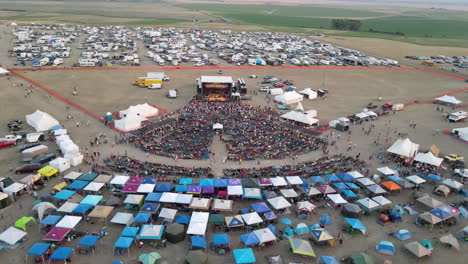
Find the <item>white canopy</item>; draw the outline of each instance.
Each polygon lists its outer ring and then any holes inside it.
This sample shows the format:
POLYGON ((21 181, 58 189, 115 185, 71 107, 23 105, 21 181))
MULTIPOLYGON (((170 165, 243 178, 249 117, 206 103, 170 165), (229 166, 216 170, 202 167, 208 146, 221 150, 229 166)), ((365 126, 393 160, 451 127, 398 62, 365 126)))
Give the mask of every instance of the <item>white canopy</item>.
POLYGON ((273 208, 279 210, 279 209, 283 209, 291 206, 291 204, 282 196, 277 196, 279 197, 271 198, 267 200, 273 208))
POLYGON ((243 190, 241 185, 236 185, 234 186, 229 186, 227 187, 228 195, 243 195, 243 190))
POLYGON ((175 209, 166 208, 162 208, 159 214, 159 217, 169 219, 174 219, 177 212, 177 210, 175 209))
POLYGON ((191 222, 198 223, 207 223, 209 219, 209 213, 207 212, 193 212, 191 218, 191 222))
POLYGON ((134 218, 133 214, 129 213, 118 212, 111 220, 111 223, 126 225, 128 226, 132 224, 134 220, 134 218))
POLYGON ((212 128, 213 130, 220 129, 222 130, 223 129, 223 125, 219 123, 214 123, 212 128))
POLYGON ((282 195, 286 198, 293 198, 298 197, 298 195, 294 189, 281 189, 280 191, 282 195))
POLYGON ((452 179, 444 179, 446 180, 442 181, 442 184, 448 187, 453 189, 460 190, 462 187, 463 189, 463 184, 459 182, 452 179))
POLYGON ((364 198, 357 201, 356 202, 365 208, 370 211, 379 207, 380 207, 380 204, 373 200, 369 198, 364 198))
POLYGON ((56 212, 68 213, 72 213, 72 212, 78 205, 78 203, 66 202, 56 210, 58 211, 56 212))
POLYGON ((260 243, 264 243, 277 240, 276 239, 276 237, 269 228, 265 228, 261 229, 253 231, 254 235, 256 236, 260 243))
POLYGON ((110 184, 115 185, 125 185, 127 181, 128 181, 130 177, 128 176, 120 175, 116 175, 110 182, 110 184))
POLYGON ((14 182, 14 183, 3 189, 3 192, 7 194, 14 194, 26 188, 27 186, 27 184, 17 183, 19 182, 14 182))
POLYGON ((26 122, 35 129, 35 130, 39 132, 48 130, 55 126, 59 126, 59 122, 50 115, 47 113, 43 112, 39 110, 35 110, 37 111, 29 115, 26 115, 26 122))
POLYGON ((159 111, 158 109, 146 103, 142 104, 140 104, 132 106, 131 106, 125 110, 123 110, 119 112, 119 116, 122 118, 129 116, 136 115, 141 117, 145 117, 145 118, 157 115, 159 111))
POLYGON ((458 137, 463 140, 468 141, 468 127, 463 127, 465 128, 455 128, 451 130, 452 134, 454 134, 458 137))
POLYGON ((97 192, 105 185, 104 183, 92 182, 88 184, 84 189, 84 191, 88 191, 97 192))
POLYGON ((279 88, 274 88, 270 90, 270 94, 273 95, 280 95, 284 93, 283 89, 279 88))
POLYGON ((156 184, 140 184, 138 187, 137 192, 140 193, 149 193, 153 192, 154 188, 155 190, 156 184))
POLYGON ((368 178, 358 178, 357 181, 363 185, 366 186, 375 185, 375 182, 368 178))
POLYGON ((346 173, 350 175, 355 179, 363 178, 365 176, 360 173, 361 172, 356 171, 353 171, 346 173))
POLYGON ((407 180, 417 185, 420 184, 425 183, 426 181, 426 180, 416 175, 414 175, 406 177, 407 180))
POLYGON ((134 194, 128 194, 125 200, 124 201, 125 204, 130 204, 139 205, 145 197, 144 195, 134 194))
POLYGON ((147 120, 146 118, 138 115, 130 114, 121 119, 114 122, 116 128, 122 131, 126 132, 134 130, 141 128, 141 124, 142 122, 147 120))
POLYGON ((263 222, 262 218, 259 216, 257 212, 250 212, 252 213, 243 214, 241 215, 243 219, 246 224, 247 225, 251 225, 263 222))
POLYGON ((300 94, 295 91, 289 91, 291 92, 286 92, 280 95, 275 96, 275 101, 279 103, 286 104, 292 104, 300 102, 303 100, 303 95, 300 94))
POLYGON ((57 210, 57 207, 51 203, 49 202, 41 202, 33 207, 32 210, 38 212, 38 217, 40 221, 42 221, 44 214, 48 209, 57 210))
POLYGON ((385 175, 394 175, 396 174, 395 171, 387 167, 380 167, 382 168, 377 168, 377 172, 378 171, 385 175))
POLYGON ((306 210, 310 212, 311 212, 318 207, 316 207, 316 206, 308 201, 301 201, 296 203, 297 207, 297 208, 300 212, 302 210, 306 210))
POLYGON ((214 199, 212 207, 212 210, 217 211, 232 211, 232 205, 233 201, 231 200, 214 199))
POLYGON ((24 238, 27 234, 27 233, 23 231, 13 227, 9 227, 9 228, 0 234, 0 241, 10 245, 14 245, 19 241, 24 238))
POLYGON ((454 105, 459 104, 463 102, 458 100, 453 96, 445 95, 444 96, 438 97, 434 100, 439 101, 451 104, 456 104, 454 105))
POLYGON ((407 138, 405 139, 398 139, 396 142, 395 140, 394 144, 386 151, 397 155, 408 157, 413 157, 417 152, 419 148, 419 144, 416 144, 412 142, 407 138))
POLYGON ((8 74, 9 72, 9 71, 1 67, 0 68, 0 75, 8 74))
POLYGON ((69 169, 70 167, 70 161, 67 159, 60 157, 57 158, 49 162, 49 165, 54 168, 55 168, 61 172, 63 172, 69 169))
POLYGON ((303 90, 299 91, 299 93, 305 95, 309 100, 317 98, 317 92, 313 90, 310 88, 306 88, 303 90))
POLYGON ((207 224, 208 223, 194 223, 190 222, 187 230, 187 234, 192 235, 197 235, 204 236, 206 232, 207 224))
POLYGON ((191 194, 182 194, 178 193, 164 192, 161 197, 160 200, 160 202, 171 203, 186 204, 190 204, 193 197, 193 195, 191 194))
POLYGON ((332 200, 334 204, 345 204, 349 202, 343 198, 340 194, 328 194, 327 197, 331 200, 332 200))
POLYGON ((289 184, 294 185, 299 185, 303 184, 303 183, 302 179, 298 176, 286 176, 286 178, 289 183, 289 184))
POLYGON ((70 172, 63 177, 63 179, 74 180, 81 176, 83 174, 78 172, 73 171, 71 172, 70 172))
POLYGON ((308 125, 312 125, 317 123, 320 121, 316 119, 307 114, 301 112, 295 111, 291 111, 280 116, 282 117, 282 118, 293 121, 301 123, 308 125))
POLYGON ((386 198, 382 196, 375 196, 377 197, 373 197, 372 200, 376 202, 382 206, 389 204, 393 203, 392 202, 386 198))
POLYGON ((419 162, 439 167, 443 161, 443 159, 441 158, 439 158, 433 155, 432 152, 429 152, 425 153, 417 153, 417 154, 414 160, 419 162))
POLYGON ((73 229, 81 220, 83 218, 80 216, 75 216, 65 215, 55 226, 57 227, 73 229))
POLYGON ((282 177, 278 177, 280 176, 276 177, 270 178, 271 183, 272 181, 273 186, 277 187, 280 186, 287 186, 287 184, 286 180, 282 177))
POLYGON ((202 210, 209 210, 210 202, 211 204, 211 199, 205 198, 193 198, 190 204, 189 208, 197 209, 202 210))

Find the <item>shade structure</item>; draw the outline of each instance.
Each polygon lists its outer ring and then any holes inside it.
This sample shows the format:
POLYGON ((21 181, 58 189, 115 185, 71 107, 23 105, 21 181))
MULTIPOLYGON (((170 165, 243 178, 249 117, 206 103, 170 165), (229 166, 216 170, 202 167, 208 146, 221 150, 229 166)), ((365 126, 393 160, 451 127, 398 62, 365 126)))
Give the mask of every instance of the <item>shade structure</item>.
POLYGON ((63 190, 59 192, 54 195, 53 198, 55 198, 61 200, 67 200, 72 196, 77 193, 76 192, 76 191, 67 190, 63 190))
POLYGON ((246 225, 250 225, 257 224, 263 222, 262 218, 255 212, 250 212, 252 213, 242 214, 242 217, 246 225))
POLYGON ((435 156, 431 153, 433 152, 421 153, 422 152, 418 153, 417 153, 414 160, 418 162, 424 163, 427 164, 434 166, 439 167, 443 161, 443 158, 439 158, 435 156))
POLYGON ((355 179, 351 174, 345 173, 338 173, 337 176, 343 181, 353 181, 355 179))
POLYGON ((156 214, 160 207, 160 204, 158 203, 144 203, 142 207, 140 208, 139 212, 144 213, 156 214))
POLYGON ((424 220, 426 222, 433 225, 439 223, 443 221, 444 220, 435 215, 429 212, 425 212, 419 215, 418 214, 418 219, 424 220))
POLYGON ((458 190, 462 189, 464 185, 461 183, 452 179, 444 179, 446 180, 442 181, 442 184, 452 189, 458 190))
POLYGON ((311 179, 314 183, 321 183, 325 182, 323 178, 319 176, 312 176, 311 179))
POLYGON ((271 180, 268 178, 262 178, 258 180, 260 186, 271 186, 272 184, 271 180))
POLYGON ((140 184, 138 187, 137 192, 140 193, 150 193, 154 191, 156 185, 154 184, 140 184))
POLYGON ((81 175, 78 179, 78 180, 85 181, 92 181, 98 176, 97 174, 89 173, 85 173, 81 175))
POLYGON ((358 205, 350 203, 343 205, 342 212, 343 215, 347 217, 356 218, 360 217, 361 211, 362 211, 360 207, 358 205))
POLYGON ((254 211, 258 213, 262 213, 271 211, 269 207, 267 206, 265 202, 258 202, 260 203, 255 203, 250 205, 254 211))
POLYGON ((99 195, 88 195, 79 203, 81 204, 85 204, 93 206, 96 206, 103 198, 103 196, 99 195))
POLYGON ((382 196, 375 196, 377 197, 373 197, 372 200, 379 204, 381 206, 383 206, 391 204, 392 202, 386 198, 382 196))
POLYGON ((142 182, 144 178, 142 177, 130 177, 127 182, 127 184, 133 184, 138 185, 142 183, 140 182, 142 182))
POLYGON ((398 231, 393 234, 394 237, 402 241, 409 239, 413 236, 412 235, 409 231, 405 229, 402 229, 398 231))
POLYGON ((179 184, 182 185, 191 185, 193 180, 191 179, 193 178, 183 178, 179 179, 179 184))
POLYGON ((395 255, 395 247, 392 242, 386 241, 380 241, 376 246, 376 251, 379 253, 386 255, 391 255, 391 256, 395 255))
POLYGON ((73 248, 65 247, 58 247, 53 253, 50 257, 50 260, 65 260, 71 255, 74 250, 73 248))
POLYGON ((364 186, 376 185, 375 184, 375 182, 368 178, 358 178, 360 179, 355 180, 359 183, 364 186))
POLYGON ((192 251, 188 251, 190 252, 186 255, 185 259, 188 264, 207 264, 208 262, 208 258, 206 254, 201 250, 194 250, 192 251))
POLYGON ((339 177, 333 174, 327 174, 329 175, 325 175, 325 176, 329 182, 338 181, 340 181, 340 178, 337 178, 339 177))
POLYGON ((44 255, 49 248, 51 244, 49 243, 35 243, 27 252, 26 254, 29 255, 40 255, 38 256, 44 255))
POLYGON ((329 185, 320 185, 322 186, 318 186, 317 189, 323 194, 332 194, 337 193, 337 191, 329 185))
POLYGON ((200 181, 199 186, 204 187, 213 187, 214 185, 214 180, 212 179, 200 179, 200 181))
POLYGON ((250 233, 249 233, 241 235, 240 236, 242 243, 247 246, 256 245, 260 243, 260 242, 256 235, 252 232, 250 233))
POLYGON ((0 234, 0 241, 1 241, 9 245, 14 245, 17 243, 27 235, 27 233, 23 231, 13 227, 10 227, 4 231, 0 234))
POLYGON ((59 192, 61 191, 69 185, 65 182, 61 182, 61 183, 55 185, 52 190, 55 191, 59 192))
POLYGON ((48 178, 53 176, 59 172, 59 170, 50 166, 46 166, 37 171, 39 172, 38 173, 48 178))
POLYGON ((243 195, 243 190, 242 186, 238 185, 234 185, 236 186, 228 186, 227 189, 228 195, 233 196, 239 196, 243 195))
POLYGON ((134 227, 126 226, 122 231, 120 236, 125 237, 136 237, 138 233, 139 229, 139 227, 134 227))
POLYGON ((63 179, 71 180, 71 181, 75 180, 81 176, 83 174, 79 172, 71 171, 73 172, 70 172, 64 176, 63 175, 63 179))
POLYGON ((317 263, 323 264, 321 263, 326 264, 339 264, 338 260, 335 257, 331 256, 321 256, 319 262, 317 263))
POLYGON ((129 194, 124 201, 125 204, 140 205, 142 204, 144 197, 144 195, 129 194))
POLYGON ((369 198, 362 198, 364 199, 357 200, 356 203, 364 209, 364 210, 369 211, 375 210, 379 208, 380 206, 380 204, 379 204, 373 200, 369 198))
POLYGON ((256 199, 262 199, 261 190, 258 188, 244 188, 243 191, 243 198, 256 199))
POLYGON ((167 219, 175 219, 175 214, 176 216, 177 211, 176 209, 164 208, 162 208, 159 214, 159 217, 167 219))
POLYGON ((111 220, 111 223, 127 225, 133 224, 134 218, 133 214, 129 213, 118 212, 111 220))
POLYGON ((230 200, 214 199, 212 206, 212 210, 217 211, 232 211, 232 208, 233 202, 234 201, 230 200))
POLYGON ((107 219, 114 209, 114 207, 112 206, 105 206, 97 205, 88 215, 88 217, 93 217, 98 218, 107 219))
POLYGON ((91 182, 87 181, 76 180, 69 185, 66 188, 70 190, 81 190, 87 186, 87 185, 91 182))
POLYGON ((279 197, 271 198, 267 200, 270 205, 275 209, 278 210, 287 208, 292 206, 284 197, 280 196, 279 197))
POLYGON ((289 240, 293 253, 303 255, 315 257, 316 256, 311 245, 309 241, 304 240, 296 238, 291 238, 290 236, 289 240))
POLYGON ((161 183, 157 185, 155 191, 158 192, 170 192, 172 189, 172 184, 165 183, 161 183))
POLYGON ((235 227, 240 227, 244 226, 244 222, 243 219, 241 215, 237 215, 233 216, 225 216, 226 226, 230 228, 235 227))
POLYGON ((228 186, 235 186, 242 185, 241 179, 237 178, 231 178, 229 179, 228 180, 228 186))
POLYGON ((84 189, 84 191, 95 192, 97 192, 104 187, 105 183, 93 182, 89 183, 84 189))
POLYGON ((364 235, 367 229, 361 222, 359 219, 351 218, 346 218, 346 217, 344 218, 346 221, 352 228, 360 230, 364 235))
POLYGON ((419 258, 425 256, 430 256, 432 253, 432 251, 423 246, 418 242, 416 241, 415 241, 405 244, 405 248, 419 258))
POLYGON ((382 182, 381 185, 382 186, 387 190, 391 192, 396 191, 398 191, 402 189, 399 185, 392 181, 385 181, 387 182, 382 182))
POLYGON ((172 223, 171 225, 167 226, 166 231, 166 237, 169 242, 173 243, 177 243, 183 241, 185 238, 185 229, 184 225, 177 223, 172 223))
POLYGON ((292 185, 299 185, 303 184, 303 183, 302 179, 298 176, 286 176, 286 178, 289 184, 292 185))
POLYGON ((374 185, 372 185, 366 186, 367 189, 374 194, 382 194, 387 193, 387 191, 378 185, 376 184, 374 185))
POLYGON ((161 239, 162 235, 163 235, 165 226, 163 225, 143 225, 140 230, 140 232, 138 236, 138 239, 161 239))
POLYGON ((354 190, 358 190, 361 188, 355 184, 351 182, 347 182, 345 183, 350 189, 354 190))
POLYGON ((293 198, 298 197, 298 195, 294 189, 281 189, 280 191, 282 195, 286 198, 293 198))
POLYGON ((202 187, 201 186, 191 185, 190 185, 187 190, 187 193, 190 194, 200 194, 202 189, 202 187))
POLYGON ((320 228, 316 229, 311 229, 310 232, 312 233, 312 237, 315 241, 320 242, 327 242, 332 246, 334 246, 334 239, 333 237, 328 230, 320 228))
POLYGON ((176 219, 176 223, 185 224, 189 224, 191 217, 190 215, 177 215, 176 219))
POLYGON ((322 214, 320 218, 320 223, 323 225, 331 225, 332 223, 332 219, 330 215, 326 214, 322 214))
POLYGON ((299 201, 301 202, 297 202, 296 207, 299 212, 304 210, 309 212, 310 213, 317 208, 316 206, 308 201, 299 201))
POLYGON ((80 241, 78 244, 78 246, 84 246, 93 247, 100 238, 99 236, 93 235, 85 235, 80 241))
POLYGON ((135 216, 134 221, 134 222, 139 223, 148 223, 150 220, 152 216, 152 214, 146 213, 139 213, 135 216))
POLYGON ((304 223, 300 223, 298 224, 297 224, 295 228, 294 229, 294 230, 297 235, 301 235, 309 233, 309 229, 307 225, 304 223))
POLYGON ((66 202, 56 210, 58 211, 56 212, 68 213, 72 213, 73 211, 78 205, 77 203, 66 202))
POLYGON ((117 175, 115 176, 114 176, 112 180, 110 182, 111 185, 125 185, 130 178, 129 176, 121 175, 117 175))
POLYGON ((143 264, 155 264, 157 260, 161 259, 161 258, 160 254, 156 252, 151 252, 153 253, 146 253, 139 255, 138 260, 140 262, 143 264))
POLYGON ((129 249, 134 240, 134 238, 130 237, 119 237, 115 243, 114 242, 114 247, 117 248, 122 248, 129 249))
POLYGON ((304 193, 308 196, 313 196, 321 194, 321 193, 317 188, 313 187, 304 187, 303 189, 304 193))
POLYGON ((197 248, 206 248, 207 245, 206 240, 204 237, 196 236, 191 236, 191 243, 192 247, 197 248))
POLYGON ((73 216, 65 215, 56 225, 56 227, 62 228, 66 228, 71 229, 75 228, 78 223, 82 220, 82 217, 80 216, 73 216))
POLYGON ((252 249, 250 248, 247 248, 243 249, 234 249, 233 252, 234 257, 236 264, 241 264, 256 263, 256 259, 252 249))
POLYGON ((283 186, 287 186, 287 183, 285 179, 283 178, 285 177, 272 177, 274 178, 270 178, 270 182, 271 181, 273 186, 278 187, 283 186))
POLYGON ((421 184, 426 182, 426 180, 416 175, 414 175, 406 177, 407 180, 417 185, 421 184))
POLYGON ((41 221, 40 224, 47 225, 55 225, 62 217, 63 216, 53 215, 49 215, 41 221))
POLYGON ((106 183, 104 184, 110 183, 111 179, 112 181, 112 177, 111 175, 101 174, 97 176, 93 181, 93 182, 102 183, 106 183))
POLYGON ((62 241, 71 230, 71 229, 66 228, 54 227, 42 238, 42 240, 49 241, 54 241, 59 242, 57 241, 62 241))
POLYGON ((220 214, 210 214, 209 219, 209 223, 217 225, 220 225, 224 223, 225 222, 225 218, 224 215, 220 214))
POLYGON ((57 207, 53 204, 49 202, 41 202, 33 207, 32 210, 38 212, 38 217, 41 222, 42 220, 44 215, 48 210, 52 211, 53 210, 57 210, 57 207))
POLYGON ((175 188, 175 192, 179 193, 183 193, 187 192, 188 188, 188 186, 186 185, 176 185, 175 188))
POLYGON ((229 245, 229 239, 228 235, 224 233, 225 234, 213 234, 213 241, 214 245, 229 245))
POLYGON ((343 182, 337 182, 333 183, 333 185, 336 189, 343 190, 349 189, 349 187, 343 182))
POLYGON ((342 194, 346 197, 343 198, 350 199, 358 198, 358 195, 352 191, 350 190, 342 190, 342 194))
POLYGON ((202 193, 205 194, 214 194, 215 192, 215 190, 213 186, 205 186, 207 187, 202 187, 202 193))
POLYGON ((265 228, 261 229, 253 231, 254 235, 256 236, 260 243, 265 243, 273 241, 277 240, 276 239, 276 237, 269 228, 265 228))
POLYGON ((228 180, 226 179, 215 179, 214 183, 214 187, 217 188, 224 188, 228 186, 228 180))
POLYGON ((429 211, 429 213, 443 220, 445 220, 451 217, 452 217, 451 213, 440 209, 440 207, 438 208, 436 208, 429 211))
POLYGON ((327 197, 328 198, 335 204, 345 204, 349 202, 343 198, 340 194, 328 194, 327 197))
POLYGON ((443 243, 447 244, 453 247, 458 250, 460 250, 460 246, 458 240, 452 234, 448 234, 443 236, 438 239, 443 243))
POLYGON ((160 200, 162 196, 162 194, 160 193, 148 193, 144 201, 147 202, 160 202, 160 200))
POLYGON ((126 193, 136 193, 138 189, 139 185, 133 184, 129 184, 127 183, 123 188, 121 191, 121 192, 126 193))
POLYGON ((193 212, 190 221, 187 232, 187 234, 196 235, 200 235, 204 236, 206 231, 206 229, 209 219, 209 213, 203 212, 193 212))
POLYGON ((192 194, 188 194, 174 193, 164 192, 161 197, 160 200, 160 202, 168 203, 185 204, 190 204, 193 197, 193 195, 192 194))
POLYGON ((203 198, 193 198, 189 207, 189 208, 201 210, 205 210, 205 211, 209 210, 211 201, 211 199, 203 198))

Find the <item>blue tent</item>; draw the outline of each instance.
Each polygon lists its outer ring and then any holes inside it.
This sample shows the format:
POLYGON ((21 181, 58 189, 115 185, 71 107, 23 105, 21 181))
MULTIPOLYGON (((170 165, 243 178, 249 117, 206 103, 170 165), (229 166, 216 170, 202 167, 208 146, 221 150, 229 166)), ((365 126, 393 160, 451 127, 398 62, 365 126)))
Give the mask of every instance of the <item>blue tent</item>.
POLYGON ((147 202, 159 202, 161 198, 162 194, 163 193, 149 193, 146 197, 144 201, 147 202))
POLYGON ((258 213, 262 213, 271 211, 269 207, 267 206, 265 202, 261 202, 257 203, 251 204, 252 209, 256 212, 258 213))
POLYGON ((245 224, 240 220, 235 217, 233 217, 230 221, 227 226, 230 227, 234 227, 238 226, 242 225, 241 226, 245 224))
POLYGON ((177 215, 176 218, 175 222, 181 224, 189 224, 191 216, 189 215, 177 215))
POLYGON ((67 200, 77 192, 75 191, 67 190, 63 190, 59 192, 52 197, 60 200, 67 200))
POLYGON ((180 179, 179 180, 179 184, 182 185, 191 185, 192 183, 192 178, 182 178, 180 179))
POLYGON ((353 191, 349 190, 342 190, 342 193, 348 198, 356 198, 358 197, 353 191))
POLYGON ((431 210, 428 212, 434 215, 443 220, 444 220, 452 216, 450 212, 443 210, 439 208, 436 208, 431 210))
POLYGON ((55 225, 62 217, 63 216, 53 215, 49 215, 41 221, 40 224, 49 225, 55 225))
POLYGON ((143 223, 148 223, 152 215, 148 213, 139 213, 135 216, 134 221, 134 222, 143 223))
POLYGON ((65 260, 70 256, 73 251, 73 248, 65 247, 60 247, 56 249, 50 257, 50 260, 65 260))
POLYGON ((288 226, 288 227, 285 228, 283 232, 284 236, 286 237, 290 237, 294 236, 294 232, 292 228, 288 226))
POLYGON ((256 259, 252 249, 250 248, 247 248, 243 249, 235 249, 234 248, 233 253, 235 260, 236 264, 243 264, 252 263, 256 263, 256 259))
POLYGON ((275 192, 271 191, 264 190, 263 192, 262 190, 262 195, 264 199, 268 199, 278 197, 278 196, 275 192))
POLYGON ((303 183, 302 182, 301 187, 308 187, 309 186, 309 182, 306 180, 308 179, 302 178, 301 179, 303 183))
POLYGON ((351 177, 353 176, 347 173, 340 173, 336 175, 343 181, 353 181, 354 179, 354 177, 351 177))
POLYGON ((250 210, 245 208, 239 210, 239 214, 246 214, 250 213, 250 210))
POLYGON ((59 125, 56 125, 52 127, 51 130, 56 130, 63 129, 63 127, 59 125))
POLYGON ((352 228, 357 229, 364 233, 367 229, 362 223, 359 219, 351 218, 346 218, 346 217, 344 218, 347 222, 352 228))
POLYGON ((330 215, 326 214, 322 214, 320 218, 320 223, 324 225, 330 225, 332 224, 332 220, 330 215))
POLYGON ((66 187, 66 189, 77 190, 81 190, 89 184, 89 181, 75 180, 75 181, 71 183, 71 184, 66 187))
POLYGON ((199 186, 204 187, 213 187, 214 185, 214 180, 212 179, 201 179, 200 182, 199 186))
POLYGON ((80 241, 78 244, 78 246, 86 246, 91 247, 95 245, 96 243, 100 238, 99 236, 95 235, 85 235, 80 241))
POLYGON ((161 183, 157 185, 155 191, 158 192, 170 192, 172 188, 172 184, 165 183, 161 183))
POLYGON ((216 179, 214 182, 214 187, 217 188, 223 188, 227 187, 228 183, 227 179, 216 179))
POLYGON ((80 204, 74 208, 72 212, 73 213, 81 214, 85 214, 87 212, 92 208, 94 207, 92 205, 84 204, 80 204))
POLYGON ((141 184, 156 184, 157 180, 156 178, 146 177, 142 180, 141 184))
POLYGON ((381 241, 377 244, 376 249, 376 251, 379 253, 387 255, 395 255, 395 249, 394 244, 388 241, 381 241))
POLYGON ((441 177, 437 175, 433 174, 430 174, 426 177, 435 181, 440 181, 441 177))
POLYGON ((278 235, 278 230, 276 226, 272 224, 270 224, 266 227, 269 228, 272 233, 276 236, 278 235))
POLYGON ((228 235, 224 233, 225 234, 214 234, 213 237, 213 241, 214 245, 228 245, 229 243, 229 239, 228 235))
POLYGON ((358 190, 361 188, 355 184, 350 182, 347 182, 345 183, 350 189, 354 190, 358 190))
POLYGON ((328 180, 328 181, 332 182, 334 181, 338 181, 340 180, 336 175, 332 174, 329 174, 325 176, 328 180))
POLYGON ((45 253, 49 248, 51 244, 49 243, 35 243, 27 252, 26 254, 29 255, 38 255, 40 256, 45 254, 45 253))
POLYGON ((142 207, 140 208, 139 212, 146 213, 155 214, 158 210, 160 206, 160 204, 158 203, 144 203, 142 207))
POLYGON ((130 237, 119 237, 117 241, 114 243, 114 247, 117 248, 130 248, 130 247, 134 240, 134 238, 130 237))
POLYGON ((95 206, 103 199, 103 196, 99 195, 88 195, 79 203, 82 204, 86 204, 90 205, 95 206))
POLYGON ((138 235, 139 227, 132 227, 126 226, 121 233, 121 236, 124 237, 136 237, 137 233, 138 235))
POLYGON ((404 178, 403 180, 402 178, 398 176, 392 175, 393 176, 388 176, 389 179, 395 182, 404 182, 404 178))
POLYGON ((175 192, 182 193, 183 193, 187 192, 188 186, 186 185, 176 185, 175 188, 175 192))
POLYGON ((459 218, 460 219, 467 219, 468 217, 468 210, 466 210, 463 206, 459 206, 461 207, 458 207, 459 211, 460 211, 459 218))
POLYGON ((349 188, 345 183, 341 182, 337 182, 332 184, 337 188, 341 190, 347 189, 349 188))
POLYGON ((294 230, 297 235, 302 235, 310 232, 310 231, 307 225, 303 223, 299 223, 294 230))
POLYGON ((197 248, 206 248, 206 239, 204 237, 196 236, 192 236, 191 239, 192 247, 197 248))
POLYGON ((260 242, 257 237, 253 232, 245 234, 241 235, 240 234, 241 241, 247 246, 258 244, 260 242))
POLYGON ((314 183, 323 183, 324 181, 324 179, 322 177, 318 176, 312 176, 311 178, 314 183))
POLYGON ((403 241, 411 238, 412 236, 412 235, 409 231, 405 229, 402 229, 398 231, 393 234, 394 237, 398 239, 403 241))
POLYGON ((325 264, 339 264, 338 260, 334 257, 332 256, 322 256, 320 257, 320 261, 321 261, 325 264))

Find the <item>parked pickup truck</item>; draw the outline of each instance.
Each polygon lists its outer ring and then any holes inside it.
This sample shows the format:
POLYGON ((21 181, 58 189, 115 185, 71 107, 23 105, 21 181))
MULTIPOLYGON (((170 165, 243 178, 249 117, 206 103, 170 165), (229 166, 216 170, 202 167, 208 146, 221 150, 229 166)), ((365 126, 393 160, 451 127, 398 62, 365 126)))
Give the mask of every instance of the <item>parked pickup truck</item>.
POLYGON ((22 140, 22 137, 21 136, 11 135, 6 135, 4 138, 0 138, 0 141, 13 141, 18 142, 22 140))

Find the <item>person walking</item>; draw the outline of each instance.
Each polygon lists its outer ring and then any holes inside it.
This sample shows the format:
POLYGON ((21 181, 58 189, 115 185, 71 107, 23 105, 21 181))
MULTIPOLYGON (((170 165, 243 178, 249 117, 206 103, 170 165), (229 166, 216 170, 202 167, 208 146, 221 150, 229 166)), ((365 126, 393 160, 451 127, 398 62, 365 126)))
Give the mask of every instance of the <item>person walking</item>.
POLYGON ((343 244, 343 237, 341 233, 342 232, 338 233, 338 234, 337 238, 339 242, 339 243, 340 248, 343 244))

